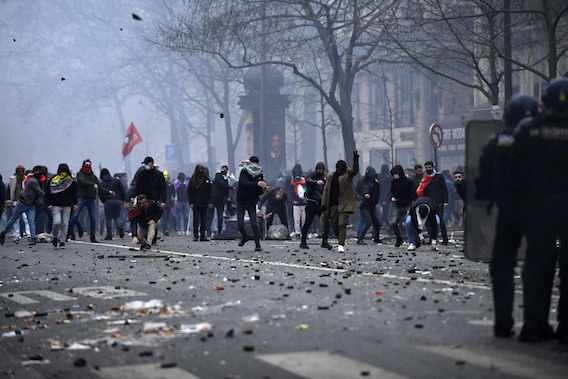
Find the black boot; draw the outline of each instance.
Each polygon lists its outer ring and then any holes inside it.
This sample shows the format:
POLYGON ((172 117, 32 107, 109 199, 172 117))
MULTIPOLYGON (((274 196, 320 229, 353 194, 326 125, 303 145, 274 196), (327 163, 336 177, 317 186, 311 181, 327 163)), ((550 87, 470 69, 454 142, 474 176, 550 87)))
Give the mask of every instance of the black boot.
POLYGON ((90 242, 93 243, 98 243, 98 241, 96 239, 95 234, 91 234, 90 237, 90 242))
POLYGON ((260 240, 256 239, 258 240, 255 240, 255 252, 261 252, 262 250, 260 243, 260 240))
POLYGON ((112 236, 110 235, 106 235, 104 239, 105 241, 109 241, 112 240, 112 236))
POLYGON ((4 245, 5 241, 5 240, 6 233, 5 232, 1 232, 0 235, 0 245, 4 245))
POLYGON ((53 244, 54 248, 57 248, 58 246, 59 241, 58 240, 55 236, 52 240, 52 246, 53 244))
POLYGON ((241 240, 238 245, 239 247, 243 247, 248 241, 250 239, 246 236, 243 236, 241 240))
POLYGON ((301 240, 300 246, 298 246, 302 249, 309 249, 308 244, 307 246, 307 241, 306 236, 302 235, 301 240))
POLYGON ((71 232, 68 233, 67 238, 69 240, 74 240, 72 241, 76 240, 76 238, 75 233, 71 231, 71 232))
POLYGON ((118 234, 121 239, 124 238, 125 235, 124 230, 123 228, 118 228, 118 234))
POLYGON ((326 249, 331 250, 332 248, 332 247, 328 242, 327 238, 324 238, 322 241, 321 247, 326 249))

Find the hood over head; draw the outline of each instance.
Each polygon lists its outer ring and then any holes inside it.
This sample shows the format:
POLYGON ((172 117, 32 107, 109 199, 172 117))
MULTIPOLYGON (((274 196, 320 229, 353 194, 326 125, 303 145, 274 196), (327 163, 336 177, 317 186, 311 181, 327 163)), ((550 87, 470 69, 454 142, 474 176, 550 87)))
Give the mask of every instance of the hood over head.
POLYGON ((365 174, 364 176, 366 180, 374 180, 377 175, 376 171, 373 166, 368 166, 366 169, 365 174))
POLYGON ((390 171, 390 173, 392 176, 397 175, 401 178, 406 178, 406 174, 402 166, 400 165, 395 165, 390 171))

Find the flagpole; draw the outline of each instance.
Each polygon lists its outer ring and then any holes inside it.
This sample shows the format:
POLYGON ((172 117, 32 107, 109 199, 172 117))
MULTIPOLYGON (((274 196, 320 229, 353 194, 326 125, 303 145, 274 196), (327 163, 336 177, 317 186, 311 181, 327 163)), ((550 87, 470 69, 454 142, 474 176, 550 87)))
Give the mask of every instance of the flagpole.
MULTIPOLYGON (((115 91, 113 95, 115 104, 115 107, 119 118, 119 122, 121 131, 121 137, 125 139, 126 133, 126 123, 122 109, 122 105, 115 91)), ((127 156, 123 156, 124 169, 129 181, 131 172, 129 153, 127 156)))

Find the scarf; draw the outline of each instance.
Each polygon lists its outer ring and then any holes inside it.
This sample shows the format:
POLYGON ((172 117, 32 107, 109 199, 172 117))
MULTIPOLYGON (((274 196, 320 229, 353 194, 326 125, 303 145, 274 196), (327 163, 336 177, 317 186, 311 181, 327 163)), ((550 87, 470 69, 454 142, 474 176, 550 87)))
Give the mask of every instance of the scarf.
POLYGON ((424 175, 416 191, 417 197, 425 197, 424 193, 428 185, 429 185, 433 178, 435 174, 431 174, 433 175, 424 175))
POLYGON ((242 161, 239 165, 239 172, 243 169, 247 171, 254 179, 262 174, 262 168, 257 164, 253 163, 249 161, 242 161))
POLYGON ((73 177, 66 172, 62 172, 61 174, 56 175, 52 177, 49 183, 50 191, 53 194, 59 193, 64 191, 72 185, 73 181, 73 177))

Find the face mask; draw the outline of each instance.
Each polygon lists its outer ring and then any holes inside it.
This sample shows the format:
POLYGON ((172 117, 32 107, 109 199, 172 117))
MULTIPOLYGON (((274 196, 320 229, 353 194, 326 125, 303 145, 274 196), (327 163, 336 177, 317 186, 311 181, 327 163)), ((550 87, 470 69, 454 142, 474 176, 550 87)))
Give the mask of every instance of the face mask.
POLYGON ((398 179, 401 177, 397 174, 394 174, 393 177, 394 179, 398 179))
POLYGON ((152 168, 153 167, 149 164, 147 164, 143 167, 147 170, 151 170, 152 168))
POLYGON ((296 176, 293 178, 297 181, 299 181, 301 178, 301 176, 296 176))

